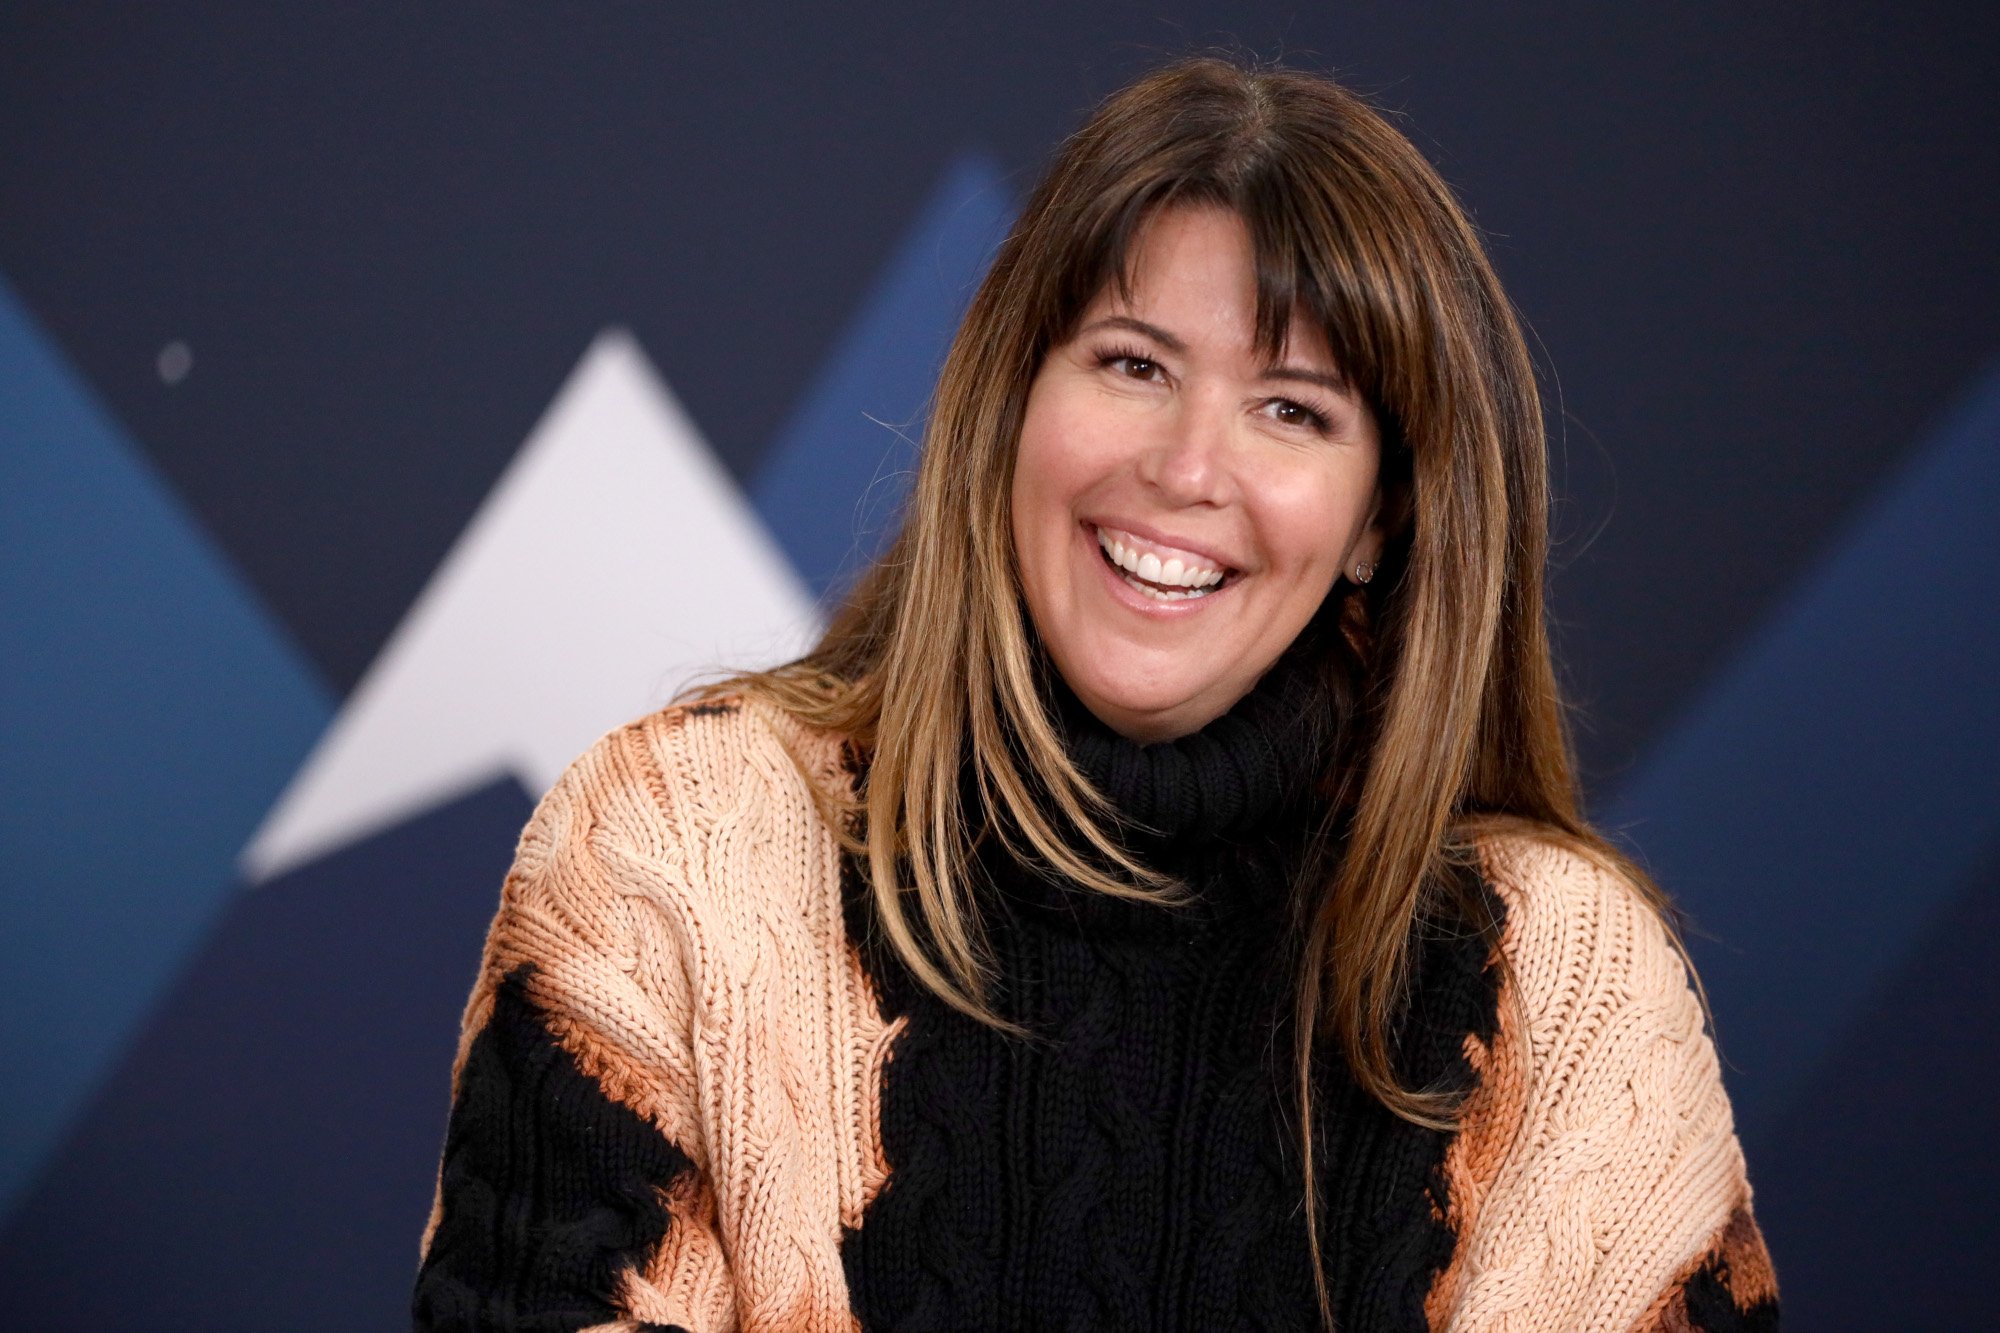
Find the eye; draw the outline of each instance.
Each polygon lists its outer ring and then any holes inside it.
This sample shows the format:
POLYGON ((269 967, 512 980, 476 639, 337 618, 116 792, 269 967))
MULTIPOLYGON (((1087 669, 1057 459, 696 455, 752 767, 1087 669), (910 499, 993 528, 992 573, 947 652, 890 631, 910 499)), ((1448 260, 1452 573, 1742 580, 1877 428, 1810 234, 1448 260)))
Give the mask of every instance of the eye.
POLYGON ((1156 381, 1164 378, 1165 370, 1158 362, 1133 349, 1125 348, 1108 348, 1098 354, 1097 363, 1100 368, 1108 369, 1123 377, 1144 381, 1156 381))
POLYGON ((1329 421, 1325 414, 1309 406, 1293 400, 1280 398, 1271 400, 1265 405, 1274 418, 1283 424, 1302 427, 1324 434, 1329 428, 1329 421))

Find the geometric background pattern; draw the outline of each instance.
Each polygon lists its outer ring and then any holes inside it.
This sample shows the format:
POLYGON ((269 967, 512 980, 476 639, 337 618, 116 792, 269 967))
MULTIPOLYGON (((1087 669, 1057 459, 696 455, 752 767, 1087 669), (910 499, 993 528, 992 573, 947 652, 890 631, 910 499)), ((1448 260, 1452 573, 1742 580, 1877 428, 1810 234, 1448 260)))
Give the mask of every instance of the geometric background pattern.
MULTIPOLYGON (((1807 19, 1744 7, 1241 6, 1101 6, 496 10, 473 16, 365 3, 322 12, 202 4, 110 14, 18 6, 0 17, 0 1093, 0 1308, 21 1328, 366 1328, 400 1325, 435 1165, 457 1017, 510 849, 552 760, 669 695, 691 669, 781 653, 880 544, 903 493, 931 378, 960 308, 1048 148, 1103 93, 1163 54, 1218 43, 1336 71, 1396 112, 1469 203, 1534 334, 1559 485, 1554 606, 1594 811, 1647 862, 1687 913, 1790 1317, 1804 1328, 1980 1327, 1990 1306, 2000 972, 2000 145, 1989 130, 2000 17, 1986 9, 1829 3, 1807 19), (244 852, 390 677, 492 699, 499 731, 467 723, 464 764, 286 860, 244 852), (674 637, 616 682, 587 671, 579 631, 535 639, 536 608, 564 596, 674 637), (569 569, 607 478, 634 506, 603 538, 619 553, 569 569), (564 406, 589 389, 604 413, 563 437, 564 406), (714 626, 712 582, 747 593, 714 626), (419 641, 426 671, 389 671, 419 641)), ((378 728, 376 762, 394 763, 402 724, 378 728)))

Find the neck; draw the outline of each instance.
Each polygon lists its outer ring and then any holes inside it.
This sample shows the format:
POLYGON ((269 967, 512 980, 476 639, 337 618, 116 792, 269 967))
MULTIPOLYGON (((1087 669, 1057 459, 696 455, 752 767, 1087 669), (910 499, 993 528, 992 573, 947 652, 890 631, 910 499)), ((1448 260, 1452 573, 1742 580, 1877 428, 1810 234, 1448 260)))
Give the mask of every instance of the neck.
POLYGON ((1231 710, 1189 735, 1153 744, 1137 743, 1106 726, 1053 674, 1046 697, 1071 759, 1109 804, 1111 831, 1136 859, 1183 885, 1188 901, 1172 908, 1083 890, 1019 866, 991 839, 989 867, 1011 901, 1054 910, 1060 919, 1096 936, 1176 932, 1229 920, 1279 920, 1301 856, 1323 820, 1317 795, 1339 730, 1332 695, 1320 682, 1317 654, 1303 649, 1287 653, 1231 710))

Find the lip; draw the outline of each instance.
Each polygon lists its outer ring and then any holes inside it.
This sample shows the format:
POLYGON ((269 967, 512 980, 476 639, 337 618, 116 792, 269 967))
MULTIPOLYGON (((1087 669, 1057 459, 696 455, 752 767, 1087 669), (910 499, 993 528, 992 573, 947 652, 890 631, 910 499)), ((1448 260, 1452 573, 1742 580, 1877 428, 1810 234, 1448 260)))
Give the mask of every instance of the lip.
POLYGON ((1097 530, 1123 532, 1161 549, 1198 558, 1212 567, 1236 574, 1242 571, 1242 565, 1209 548, 1163 533, 1144 524, 1121 519, 1092 517, 1083 519, 1083 524, 1092 542, 1097 542, 1097 530))
MULTIPOLYGON (((1078 526, 1079 539, 1084 545, 1084 557, 1097 568, 1108 594, 1120 604, 1139 614, 1155 620, 1171 620, 1201 614, 1219 599, 1232 597, 1239 579, 1234 574, 1202 597, 1171 601, 1156 601, 1134 587, 1105 557, 1097 536, 1097 524, 1087 522, 1078 526)), ((1147 537, 1145 532, 1125 527, 1118 529, 1139 537, 1210 559, 1215 558, 1189 548, 1147 537)), ((1229 568, 1225 563, 1217 561, 1218 567, 1229 568)), ((1119 525, 1106 523, 1104 527, 1115 528, 1119 525)))

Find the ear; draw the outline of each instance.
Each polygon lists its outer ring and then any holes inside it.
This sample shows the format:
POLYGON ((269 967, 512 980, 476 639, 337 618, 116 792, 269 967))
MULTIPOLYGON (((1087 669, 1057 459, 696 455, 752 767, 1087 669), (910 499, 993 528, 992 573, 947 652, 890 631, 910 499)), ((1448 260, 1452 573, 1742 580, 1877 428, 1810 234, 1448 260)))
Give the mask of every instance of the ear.
POLYGON ((1378 566, 1387 541, 1383 523, 1383 496, 1381 487, 1377 485, 1362 528, 1348 554, 1344 572, 1350 579, 1358 562, 1378 566))

